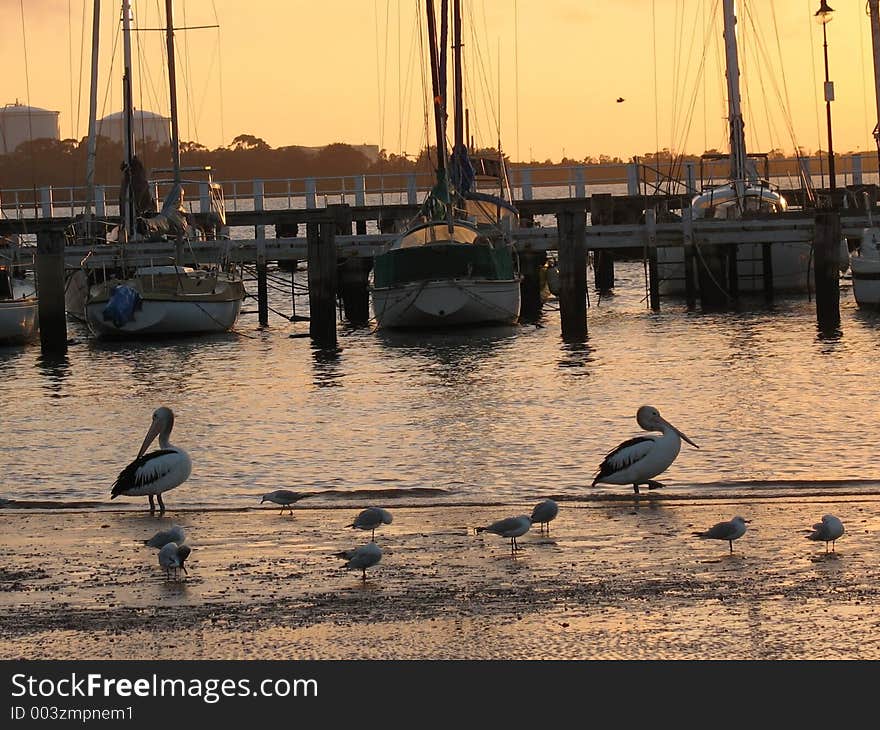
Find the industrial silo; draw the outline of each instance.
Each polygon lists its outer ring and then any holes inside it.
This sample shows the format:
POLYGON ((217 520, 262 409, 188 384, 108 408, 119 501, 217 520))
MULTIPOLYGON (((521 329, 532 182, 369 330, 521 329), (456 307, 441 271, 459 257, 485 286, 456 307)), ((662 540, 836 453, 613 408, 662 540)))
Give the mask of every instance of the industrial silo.
MULTIPOLYGON (((154 112, 135 109, 133 113, 133 135, 136 147, 139 142, 150 139, 160 146, 170 144, 170 119, 154 112)), ((124 119, 122 111, 105 116, 97 121, 97 133, 114 141, 122 143, 124 135, 124 119)))
POLYGON ((0 154, 12 154, 20 144, 29 140, 45 138, 60 140, 59 121, 59 112, 23 105, 17 101, 11 104, 5 104, 0 110, 0 154))

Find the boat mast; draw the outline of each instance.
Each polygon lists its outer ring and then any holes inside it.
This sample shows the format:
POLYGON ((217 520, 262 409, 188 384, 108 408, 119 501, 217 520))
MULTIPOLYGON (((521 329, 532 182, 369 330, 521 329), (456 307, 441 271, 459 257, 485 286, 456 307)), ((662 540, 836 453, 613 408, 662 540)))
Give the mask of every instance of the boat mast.
POLYGON ((432 77, 432 84, 437 152, 437 174, 438 182, 444 179, 446 174, 445 167, 446 150, 445 143, 445 106, 440 83, 440 72, 438 59, 436 25, 433 0, 427 0, 426 4, 429 46, 432 77))
POLYGON ((880 7, 880 0, 868 0, 870 19, 873 56, 873 63, 875 86, 875 95, 876 101, 878 122, 874 129, 873 133, 878 150, 878 163, 880 163, 880 7))
POLYGON ((453 47, 454 69, 454 150, 458 151, 463 147, 464 143, 463 96, 462 66, 461 13, 460 0, 453 0, 453 47))
POLYGON ((133 124, 133 110, 131 76, 131 0, 122 0, 123 26, 123 53, 124 59, 123 82, 123 108, 124 150, 125 164, 128 171, 127 180, 127 189, 124 193, 125 210, 120 212, 123 220, 123 229, 128 239, 134 232, 135 213, 132 168, 132 159, 134 155, 133 124))
POLYGON ((730 179, 737 183, 745 181, 746 171, 746 158, 744 124, 741 109, 740 82, 736 30, 735 0, 724 0, 723 6, 726 71, 728 96, 728 114, 730 133, 730 179))
POLYGON ((166 0, 166 37, 168 64, 170 101, 171 127, 171 144, 174 185, 180 185, 180 157, 176 85, 173 24, 173 15, 172 0, 166 0))
POLYGON ((87 190, 86 211, 90 213, 94 212, 95 202, 95 184, 96 144, 97 138, 96 129, 99 40, 100 12, 100 0, 94 0, 93 9, 91 72, 89 108, 88 139, 86 170, 86 182, 87 190))

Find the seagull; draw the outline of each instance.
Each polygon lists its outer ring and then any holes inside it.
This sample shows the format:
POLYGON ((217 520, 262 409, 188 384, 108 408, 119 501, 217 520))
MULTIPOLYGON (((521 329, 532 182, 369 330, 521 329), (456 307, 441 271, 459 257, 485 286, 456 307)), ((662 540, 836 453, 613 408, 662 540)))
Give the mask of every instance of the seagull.
POLYGON ((374 535, 375 529, 383 524, 391 524, 393 519, 391 513, 384 509, 375 507, 368 507, 360 512, 352 523, 346 526, 353 528, 364 530, 371 530, 371 541, 374 541, 374 535))
POLYGON ((145 540, 144 544, 150 547, 157 548, 162 548, 167 544, 173 542, 179 545, 185 541, 185 534, 184 529, 179 525, 175 524, 169 529, 156 532, 149 540, 145 540))
POLYGON ((182 484, 191 474, 191 460, 186 451, 170 444, 169 438, 174 422, 174 416, 172 410, 166 407, 158 407, 153 413, 151 425, 135 460, 121 471, 112 487, 111 500, 121 495, 126 496, 149 496, 150 514, 155 513, 154 494, 158 499, 160 514, 164 513, 165 507, 161 494, 182 484), (160 449, 145 454, 146 450, 158 434, 160 449))
POLYGON ((828 543, 831 542, 832 546, 832 553, 834 550, 834 542, 844 534, 844 527, 840 519, 835 516, 830 514, 822 515, 821 521, 813 525, 813 531, 804 537, 811 540, 825 542, 826 554, 828 551, 828 543))
POLYGON ((519 548, 516 542, 516 538, 521 536, 528 532, 532 524, 532 518, 527 515, 520 515, 518 516, 505 518, 492 523, 487 526, 474 528, 476 533, 487 531, 506 538, 510 537, 511 543, 511 550, 512 554, 519 548))
POLYGON ((268 501, 282 506, 280 514, 283 514, 285 508, 289 510, 291 516, 293 515, 292 504, 305 497, 306 495, 288 490, 280 489, 263 495, 260 505, 261 504, 268 501))
POLYGON ((623 442, 605 456, 591 486, 601 483, 614 484, 632 484, 635 494, 639 494, 639 484, 645 484, 650 489, 657 489, 665 485, 652 479, 664 472, 673 462, 679 453, 682 439, 696 448, 700 448, 683 433, 663 418, 655 407, 646 405, 637 409, 636 420, 641 428, 648 431, 660 431, 663 436, 639 436, 623 442))
POLYGON ((158 559, 160 566, 164 568, 166 572, 166 577, 170 577, 170 573, 173 569, 177 578, 181 569, 188 574, 184 564, 191 552, 191 548, 187 545, 179 545, 174 542, 169 542, 160 549, 158 555, 158 559))
POLYGON ((746 531, 746 525, 751 520, 746 520, 740 516, 735 516, 729 521, 721 522, 717 523, 712 527, 705 531, 699 532, 693 532, 692 534, 703 539, 712 539, 725 540, 729 542, 731 555, 733 552, 732 544, 734 540, 738 539, 744 535, 746 531))
POLYGON ((347 569, 362 569, 362 580, 366 582, 366 569, 375 565, 382 559, 382 551, 376 543, 372 541, 366 545, 353 549, 342 551, 335 555, 347 561, 344 566, 347 569))
POLYGON ((531 524, 539 523, 542 534, 544 531, 545 524, 549 536, 549 523, 558 515, 558 504, 553 500, 548 498, 536 505, 533 510, 531 516, 531 524))

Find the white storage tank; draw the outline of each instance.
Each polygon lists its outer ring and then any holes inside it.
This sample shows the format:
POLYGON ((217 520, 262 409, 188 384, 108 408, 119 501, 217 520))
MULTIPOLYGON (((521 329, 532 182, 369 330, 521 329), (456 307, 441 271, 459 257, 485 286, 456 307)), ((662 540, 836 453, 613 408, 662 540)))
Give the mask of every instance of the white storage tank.
MULTIPOLYGON (((144 140, 150 139, 160 146, 170 144, 170 118, 146 110, 134 109, 133 114, 133 133, 135 145, 144 140)), ((122 143, 124 134, 124 119, 122 111, 105 116, 97 121, 97 133, 116 142, 122 143)))
POLYGON ((59 112, 23 105, 17 99, 15 103, 6 104, 0 108, 0 154, 12 154, 20 144, 29 140, 45 138, 60 140, 59 119, 59 112))

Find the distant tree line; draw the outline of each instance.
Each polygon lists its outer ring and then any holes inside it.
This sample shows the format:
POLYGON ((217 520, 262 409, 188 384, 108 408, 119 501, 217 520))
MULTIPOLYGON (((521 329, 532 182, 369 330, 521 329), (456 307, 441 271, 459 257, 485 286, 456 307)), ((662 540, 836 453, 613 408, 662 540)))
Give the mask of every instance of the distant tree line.
MULTIPOLYGON (((418 156, 400 155, 381 150, 377 160, 371 160, 359 150, 345 143, 330 144, 318 150, 295 146, 273 148, 261 138, 241 133, 229 146, 210 149, 196 142, 182 142, 180 163, 184 166, 211 166, 216 180, 232 180, 339 177, 366 174, 382 174, 431 173, 435 166, 436 148, 423 149, 418 156)), ((29 189, 47 186, 64 187, 82 187, 86 178, 87 138, 80 140, 39 139, 22 143, 12 154, 0 155, 0 189, 29 189)), ((97 139, 96 185, 117 186, 121 178, 120 165, 123 158, 123 145, 103 136, 97 139)), ((551 160, 513 163, 505 156, 508 167, 544 168, 561 166, 621 164, 630 160, 605 155, 580 159, 565 158, 555 163, 551 160)), ((171 167, 171 158, 169 145, 160 146, 151 140, 137 144, 137 153, 147 170, 171 167)), ((668 165, 673 160, 677 164, 701 159, 696 155, 676 155, 666 149, 657 152, 649 152, 637 159, 646 164, 668 165)), ((474 153, 497 159, 498 150, 484 149, 474 153)), ((779 149, 768 152, 770 159, 789 158, 779 149)), ((802 156, 810 156, 807 150, 801 150, 802 156)), ((717 149, 707 152, 721 154, 717 149)))

